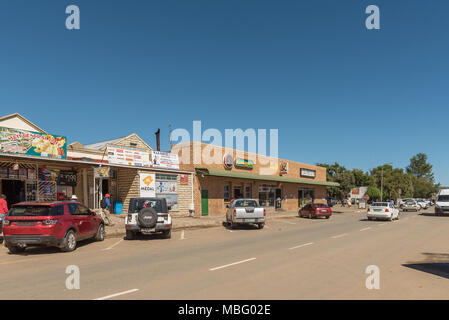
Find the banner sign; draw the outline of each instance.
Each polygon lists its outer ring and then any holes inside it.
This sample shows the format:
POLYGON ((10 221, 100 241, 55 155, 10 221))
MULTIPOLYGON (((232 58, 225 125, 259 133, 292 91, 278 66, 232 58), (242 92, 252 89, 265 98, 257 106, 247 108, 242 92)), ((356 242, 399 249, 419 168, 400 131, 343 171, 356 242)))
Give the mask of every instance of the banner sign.
POLYGON ((33 132, 24 130, 0 127, 0 153, 17 154, 49 158, 66 159, 67 157, 67 139, 63 136, 56 136, 44 133, 33 132))
POLYGON ((156 189, 155 174, 144 173, 140 173, 139 175, 140 185, 140 197, 155 197, 156 195, 156 189))
POLYGON ((149 153, 142 149, 136 149, 126 148, 118 146, 108 146, 107 149, 108 158, 108 162, 114 164, 134 166, 145 167, 150 167, 149 153))
POLYGON ((177 154, 164 152, 156 151, 152 151, 152 165, 154 168, 175 169, 179 169, 179 159, 177 154))

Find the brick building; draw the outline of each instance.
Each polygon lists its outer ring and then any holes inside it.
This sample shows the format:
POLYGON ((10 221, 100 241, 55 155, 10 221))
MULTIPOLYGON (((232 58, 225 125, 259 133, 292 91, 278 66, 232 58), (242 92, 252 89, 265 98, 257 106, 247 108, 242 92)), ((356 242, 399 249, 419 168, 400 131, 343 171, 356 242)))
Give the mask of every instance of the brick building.
POLYGON ((223 214, 226 210, 226 206, 233 199, 244 197, 258 199, 261 205, 273 210, 277 199, 281 199, 282 209, 287 210, 296 210, 309 202, 325 202, 327 186, 335 186, 339 184, 326 181, 326 168, 318 166, 264 156, 197 142, 176 144, 172 148, 172 152, 177 153, 180 159, 180 169, 194 172, 194 205, 196 214, 206 215, 211 214, 223 214))

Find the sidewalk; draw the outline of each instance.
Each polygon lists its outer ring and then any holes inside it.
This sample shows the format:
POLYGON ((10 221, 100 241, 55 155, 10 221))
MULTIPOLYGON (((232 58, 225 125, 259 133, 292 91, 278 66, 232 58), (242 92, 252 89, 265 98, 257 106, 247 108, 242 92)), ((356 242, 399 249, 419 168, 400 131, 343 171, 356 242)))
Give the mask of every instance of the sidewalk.
MULTIPOLYGON (((189 229, 201 229, 222 226, 225 219, 225 213, 220 215, 215 215, 201 216, 197 215, 193 217, 181 216, 172 215, 173 231, 189 229)), ((115 214, 111 214, 111 219, 115 226, 106 226, 105 230, 106 232, 106 238, 125 236, 125 220, 127 216, 126 214, 117 215, 115 214)), ((277 212, 267 211, 267 220, 297 216, 297 211, 275 211, 277 212)))
MULTIPOLYGON (((199 229, 217 227, 222 226, 225 219, 225 214, 221 214, 219 215, 212 215, 204 216, 196 215, 193 217, 182 216, 176 215, 172 215, 173 231, 189 229, 199 229)), ((115 214, 111 214, 111 218, 115 226, 106 226, 106 238, 117 237, 125 236, 125 220, 127 216, 126 214, 117 215, 115 214)), ((271 210, 267 212, 267 220, 279 219, 293 217, 298 215, 298 211, 286 211, 282 210, 276 211, 271 210)), ((338 205, 332 208, 334 214, 348 213, 352 213, 356 214, 365 213, 367 209, 360 209, 356 206, 349 207, 342 207, 338 205)))

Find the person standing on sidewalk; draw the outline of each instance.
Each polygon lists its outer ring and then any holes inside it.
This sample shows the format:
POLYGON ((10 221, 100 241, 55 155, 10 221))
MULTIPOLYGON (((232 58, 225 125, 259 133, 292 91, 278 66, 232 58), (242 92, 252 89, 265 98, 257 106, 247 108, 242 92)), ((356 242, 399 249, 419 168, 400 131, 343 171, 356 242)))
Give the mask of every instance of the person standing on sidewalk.
POLYGON ((101 214, 106 224, 106 225, 111 226, 115 225, 112 222, 110 215, 110 195, 108 194, 106 194, 102 200, 100 204, 101 210, 101 214))
POLYGON ((6 195, 2 194, 1 193, 0 200, 0 233, 2 233, 3 227, 3 221, 5 217, 9 210, 8 209, 6 198, 6 195))

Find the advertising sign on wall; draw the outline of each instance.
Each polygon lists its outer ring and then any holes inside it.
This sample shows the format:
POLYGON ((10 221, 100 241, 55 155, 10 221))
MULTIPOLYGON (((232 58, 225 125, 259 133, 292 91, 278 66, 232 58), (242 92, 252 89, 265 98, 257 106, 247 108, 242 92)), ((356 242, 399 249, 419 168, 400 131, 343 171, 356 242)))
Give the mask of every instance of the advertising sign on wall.
POLYGON ((107 146, 108 162, 110 163, 124 165, 136 166, 145 167, 150 167, 149 153, 142 149, 136 149, 126 148, 118 146, 107 146))
POLYGON ((180 184, 183 185, 188 185, 189 183, 189 175, 187 174, 181 174, 180 177, 180 184))
POLYGON ((103 166, 101 167, 95 167, 94 170, 94 177, 97 178, 109 178, 111 174, 111 168, 108 166, 103 166))
POLYGON ((316 171, 314 170, 302 168, 300 170, 300 175, 301 177, 314 178, 316 177, 316 171))
POLYGON ((156 189, 155 174, 147 173, 141 173, 139 174, 140 186, 140 197, 155 197, 156 195, 156 189))
POLYGON ((0 153, 17 154, 44 157, 49 158, 66 159, 67 157, 66 143, 67 139, 63 136, 56 136, 44 133, 33 132, 29 131, 9 128, 4 127, 0 127, 0 153))
POLYGON ((157 181, 156 184, 156 191, 157 193, 172 194, 177 194, 178 190, 177 189, 177 182, 159 181, 157 181))
POLYGON ((73 171, 61 171, 59 174, 58 185, 63 186, 76 186, 77 184, 77 173, 73 171))
POLYGON ((179 159, 177 154, 158 151, 152 151, 152 165, 154 168, 175 169, 179 169, 179 159))
POLYGON ((252 169, 254 165, 254 162, 252 160, 237 158, 235 161, 235 166, 238 167, 250 169, 252 169))

